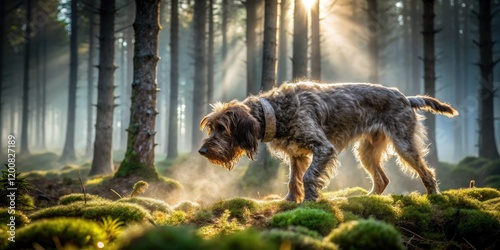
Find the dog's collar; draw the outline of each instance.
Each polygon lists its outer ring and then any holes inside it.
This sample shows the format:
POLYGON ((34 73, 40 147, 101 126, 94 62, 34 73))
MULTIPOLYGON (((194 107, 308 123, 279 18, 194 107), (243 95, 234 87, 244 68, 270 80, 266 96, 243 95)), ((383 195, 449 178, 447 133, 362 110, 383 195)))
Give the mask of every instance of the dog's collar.
POLYGON ((273 107, 271 105, 265 98, 259 98, 259 100, 262 106, 264 112, 265 128, 265 133, 261 141, 263 142, 267 142, 271 141, 274 137, 276 132, 276 119, 273 107))

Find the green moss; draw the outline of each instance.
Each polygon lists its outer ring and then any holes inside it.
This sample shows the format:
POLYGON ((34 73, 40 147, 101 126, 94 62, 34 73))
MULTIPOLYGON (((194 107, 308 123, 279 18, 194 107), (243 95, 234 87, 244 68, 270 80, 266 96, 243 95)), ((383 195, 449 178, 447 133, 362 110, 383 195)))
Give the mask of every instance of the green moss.
POLYGON ((128 197, 126 198, 122 198, 118 200, 117 201, 117 202, 126 203, 137 204, 145 208, 151 212, 156 211, 165 212, 163 213, 168 213, 172 212, 172 210, 171 206, 163 201, 151 198, 143 197, 128 197))
POLYGON ((275 214, 275 213, 287 211, 292 210, 300 206, 301 205, 297 203, 284 200, 275 200, 273 201, 266 201, 262 202, 260 211, 261 210, 263 214, 275 214))
POLYGON ((201 209, 194 212, 194 214, 192 216, 191 222, 196 224, 199 225, 204 225, 212 222, 212 221, 214 217, 213 213, 210 211, 205 209, 201 209))
POLYGON ((400 214, 400 209, 393 205, 393 198, 386 196, 380 196, 375 195, 371 196, 367 196, 349 197, 347 201, 340 204, 340 208, 345 212, 346 211, 350 212, 362 218, 370 218, 372 217, 376 219, 381 220, 388 222, 394 222, 400 214))
POLYGON ((359 249, 366 250, 391 249, 405 249, 405 248, 402 242, 402 238, 399 232, 392 226, 377 220, 370 219, 366 220, 352 221, 342 224, 336 229, 331 232, 326 238, 328 240, 338 245, 342 249, 348 249, 352 250, 359 249))
MULTIPOLYGON (((145 164, 140 162, 137 155, 135 151, 131 150, 127 150, 124 160, 121 162, 120 166, 113 177, 118 178, 126 178, 132 176, 139 177, 147 181, 159 181, 159 176, 156 170, 154 165, 152 166, 145 165, 145 164)), ((129 146, 128 148, 133 148, 129 146)))
POLYGON ((30 249, 34 247, 35 244, 40 246, 37 248, 50 249, 60 249, 55 242, 66 248, 81 249, 96 249, 98 243, 103 243, 106 247, 106 232, 100 227, 98 223, 92 221, 76 218, 59 218, 57 219, 43 220, 34 222, 27 226, 18 230, 16 234, 16 243, 10 246, 11 249, 30 249))
POLYGON ((19 228, 26 225, 30 223, 29 219, 24 213, 19 210, 11 210, 10 209, 11 213, 9 213, 9 209, 5 208, 0 208, 0 220, 2 224, 6 224, 10 222, 10 217, 14 216, 15 220, 14 219, 16 228, 19 228))
POLYGON ((153 221, 154 221, 156 225, 166 225, 175 226, 183 224, 187 224, 188 220, 186 213, 182 211, 175 211, 167 213, 159 212, 160 211, 156 211, 152 213, 153 221))
POLYGON ((339 248, 331 242, 325 241, 320 238, 315 237, 292 230, 275 229, 271 229, 262 233, 264 239, 274 242, 280 246, 279 250, 280 249, 310 250, 335 250, 339 248))
POLYGON ((144 194, 147 189, 149 186, 150 185, 146 182, 141 180, 141 181, 136 182, 133 187, 132 191, 130 195, 130 197, 135 197, 144 194))
POLYGON ((187 213, 192 213, 199 209, 200 209, 200 205, 198 203, 190 201, 182 201, 173 208, 176 210, 183 211, 187 213))
POLYGON ((206 225, 198 229, 198 234, 204 238, 207 239, 218 237, 241 231, 245 229, 245 227, 239 223, 237 219, 235 218, 230 219, 231 214, 229 210, 225 210, 223 214, 219 218, 215 219, 213 224, 206 225))
POLYGON ((464 197, 475 199, 479 201, 486 201, 491 199, 500 197, 500 191, 496 189, 492 188, 465 188, 467 189, 462 189, 448 190, 443 192, 443 196, 444 195, 464 197))
POLYGON ((361 187, 351 187, 353 188, 348 188, 332 192, 329 192, 323 193, 323 196, 327 199, 332 199, 342 197, 349 197, 356 196, 365 195, 369 192, 367 190, 361 187))
POLYGON ((449 237, 456 237, 457 241, 465 240, 467 241, 478 249, 490 249, 497 244, 500 237, 500 220, 489 213, 477 210, 460 209, 455 217, 457 220, 456 231, 451 235, 452 232, 448 232, 449 237))
MULTIPOLYGON (((0 235, 4 236, 2 237, 0 237, 0 249, 7 249, 8 246, 10 242, 8 239, 11 236, 9 232, 9 226, 8 228, 4 223, 0 224, 0 235)), ((2 222, 4 221, 3 219, 2 222)))
MULTIPOLYGON (((84 201, 84 194, 78 193, 75 193, 71 194, 65 195, 59 198, 59 200, 58 204, 61 205, 65 205, 73 203, 79 201, 84 201)), ((90 194, 86 194, 86 198, 87 202, 94 201, 110 201, 97 195, 90 194)))
POLYGON ((219 215, 223 214, 225 210, 230 211, 231 217, 236 218, 241 222, 246 223, 249 219, 250 214, 255 213, 259 209, 259 205, 257 201, 251 199, 245 198, 232 198, 234 199, 222 200, 217 202, 211 206, 211 209, 215 215, 219 215))
POLYGON ((500 211, 500 197, 495 198, 491 199, 490 199, 484 202, 483 204, 490 210, 496 211, 500 211))
POLYGON ((176 250, 180 249, 187 250, 192 250, 207 249, 206 244, 200 237, 195 234, 193 229, 184 227, 159 226, 136 232, 124 233, 120 239, 120 246, 117 248, 122 250, 143 249, 155 249, 176 250))
POLYGON ((278 249, 277 245, 270 241, 264 240, 260 233, 254 230, 249 229, 244 231, 239 232, 221 237, 215 238, 207 242, 208 244, 206 249, 221 250, 232 250, 236 249, 241 250, 253 250, 257 249, 262 250, 271 250, 278 249))
POLYGON ((76 202, 66 205, 60 205, 39 210, 30 215, 31 220, 37 220, 46 218, 67 217, 79 217, 89 219, 100 222, 101 218, 109 216, 113 218, 117 218, 125 223, 142 222, 151 219, 150 214, 142 207, 138 205, 132 204, 113 202, 107 202, 103 201, 99 202, 93 201, 95 202, 87 202, 87 205, 82 202, 76 202))
POLYGON ((333 228, 337 226, 338 220, 330 213, 323 210, 308 208, 301 208, 281 213, 274 215, 270 221, 271 226, 279 228, 286 228, 290 226, 301 226, 318 232, 323 235, 328 234, 333 228))
POLYGON ((436 206, 441 209, 451 208, 455 208, 455 207, 459 208, 472 209, 479 209, 481 206, 481 202, 476 199, 463 195, 458 195, 450 193, 445 192, 442 194, 436 194, 428 195, 427 197, 431 203, 431 204, 436 206))

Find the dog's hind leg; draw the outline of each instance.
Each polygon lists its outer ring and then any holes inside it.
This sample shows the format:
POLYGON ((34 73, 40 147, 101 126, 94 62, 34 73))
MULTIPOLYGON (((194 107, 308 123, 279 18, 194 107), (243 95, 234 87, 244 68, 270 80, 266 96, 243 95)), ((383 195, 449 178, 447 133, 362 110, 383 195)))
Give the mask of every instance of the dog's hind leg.
POLYGON ((394 148, 398 155, 403 166, 407 166, 416 171, 425 187, 428 194, 432 194, 439 193, 437 182, 435 176, 434 169, 428 167, 424 159, 427 149, 425 142, 426 133, 423 127, 419 122, 415 122, 413 129, 404 130, 404 128, 399 129, 394 135, 391 135, 394 148))
POLYGON ((303 177, 305 172, 311 161, 310 157, 306 155, 302 155, 298 156, 290 156, 290 173, 288 185, 288 193, 285 198, 285 200, 296 202, 301 202, 304 196, 304 192, 303 177))
POLYGON ((386 175, 382 167, 383 163, 384 165, 385 152, 387 148, 387 137, 383 134, 378 132, 367 136, 361 140, 357 146, 357 151, 355 154, 360 162, 361 164, 370 175, 372 180, 372 188, 369 194, 381 194, 385 189, 389 183, 389 179, 386 175))

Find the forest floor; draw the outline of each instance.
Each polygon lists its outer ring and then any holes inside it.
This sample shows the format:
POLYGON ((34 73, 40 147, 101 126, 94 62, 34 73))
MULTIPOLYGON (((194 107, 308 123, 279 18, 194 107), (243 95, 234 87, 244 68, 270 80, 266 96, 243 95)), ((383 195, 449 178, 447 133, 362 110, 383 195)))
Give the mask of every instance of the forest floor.
MULTIPOLYGON (((79 165, 69 165, 53 170, 57 155, 43 154, 34 159, 24 160, 23 173, 18 179, 19 185, 32 186, 31 191, 25 192, 18 198, 15 216, 15 243, 9 242, 7 237, 0 237, 0 249, 207 249, 470 249, 500 249, 500 188, 478 187, 446 190, 436 196, 417 193, 367 196, 365 188, 355 187, 334 191, 324 191, 317 202, 293 203, 281 200, 282 195, 271 195, 255 198, 241 197, 234 193, 228 192, 230 198, 217 199, 206 194, 223 190, 209 190, 200 196, 194 195, 203 191, 189 185, 189 178, 169 173, 174 179, 163 177, 159 182, 149 183, 136 179, 115 179, 105 176, 90 179, 80 178, 87 176, 90 166, 85 161, 79 165)), ((8 235, 10 229, 6 223, 10 218, 8 205, 2 202, 0 210, 0 234, 8 235)), ((159 172, 168 173, 168 166, 182 165, 183 158, 176 161, 158 164, 159 172)), ((469 159, 468 163, 478 164, 478 160, 473 161, 469 159)))

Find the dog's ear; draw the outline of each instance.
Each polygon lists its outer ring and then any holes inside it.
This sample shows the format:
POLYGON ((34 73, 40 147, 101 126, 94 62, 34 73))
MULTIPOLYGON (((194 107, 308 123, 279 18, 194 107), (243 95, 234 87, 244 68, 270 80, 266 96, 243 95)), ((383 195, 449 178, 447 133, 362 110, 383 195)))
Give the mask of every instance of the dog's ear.
POLYGON ((233 123, 236 127, 231 130, 238 144, 245 152, 248 158, 252 160, 254 156, 257 151, 258 143, 258 138, 260 127, 258 121, 249 113, 248 108, 243 106, 235 107, 233 123))

